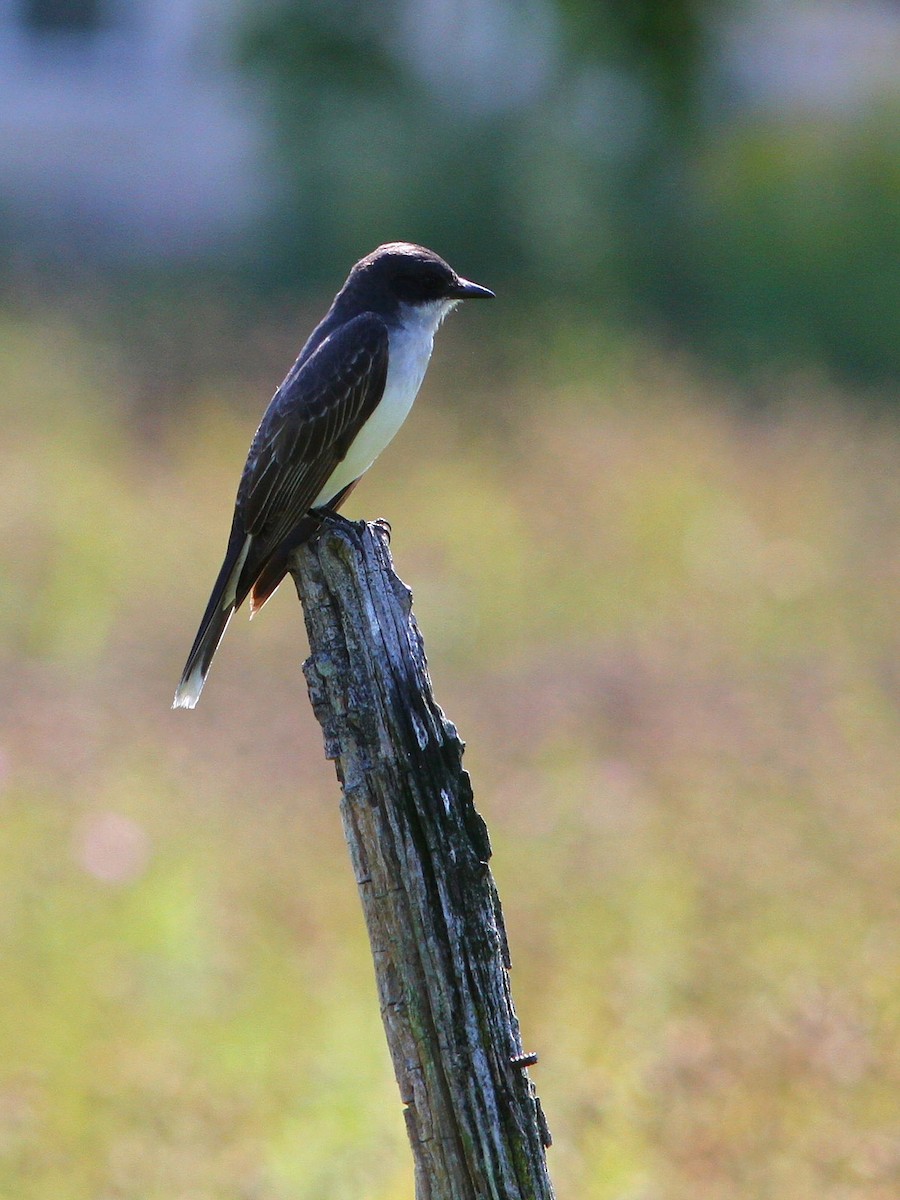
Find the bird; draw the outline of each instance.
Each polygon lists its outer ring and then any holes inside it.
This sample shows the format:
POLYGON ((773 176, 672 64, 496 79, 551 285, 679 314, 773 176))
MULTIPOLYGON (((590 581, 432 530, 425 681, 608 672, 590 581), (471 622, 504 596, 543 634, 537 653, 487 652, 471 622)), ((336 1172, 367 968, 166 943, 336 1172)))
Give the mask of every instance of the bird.
POLYGON ((238 488, 226 553, 174 697, 172 708, 195 708, 213 659, 233 613, 249 598, 251 618, 264 605, 286 575, 290 553, 317 533, 324 515, 335 513, 359 480, 397 433, 416 398, 432 353, 434 336, 445 316, 463 300, 495 297, 491 290, 461 277, 438 253, 409 242, 384 243, 354 265, 324 318, 314 329, 269 404, 253 437, 238 488))

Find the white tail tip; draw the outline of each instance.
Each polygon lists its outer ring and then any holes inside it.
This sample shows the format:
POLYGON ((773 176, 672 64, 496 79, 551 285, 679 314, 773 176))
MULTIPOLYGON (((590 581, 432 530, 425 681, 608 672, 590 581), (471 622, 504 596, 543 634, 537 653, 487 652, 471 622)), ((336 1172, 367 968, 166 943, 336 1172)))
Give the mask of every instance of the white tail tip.
POLYGON ((173 701, 172 708, 176 709, 180 708, 191 709, 195 708, 201 694, 205 680, 204 676, 199 665, 178 685, 173 701))

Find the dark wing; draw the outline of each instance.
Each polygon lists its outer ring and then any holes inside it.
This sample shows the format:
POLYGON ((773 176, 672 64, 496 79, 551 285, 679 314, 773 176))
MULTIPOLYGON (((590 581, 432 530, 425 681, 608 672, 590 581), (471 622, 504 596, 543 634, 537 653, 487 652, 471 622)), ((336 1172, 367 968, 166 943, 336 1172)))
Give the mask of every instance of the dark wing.
POLYGON ((343 325, 323 341, 314 354, 289 374, 270 404, 253 441, 238 491, 236 515, 245 531, 255 537, 254 558, 263 557, 283 541, 306 514, 383 395, 388 364, 388 338, 386 326, 375 314, 365 313, 343 325))
POLYGON ((263 572, 263 585, 254 599, 257 608, 281 581, 287 566, 285 543, 292 533, 312 534, 317 524, 313 518, 303 519, 347 451, 349 446, 382 397, 387 373, 388 337, 384 323, 372 314, 363 314, 326 337, 307 359, 299 358, 271 402, 253 440, 239 487, 228 548, 175 696, 174 706, 195 706, 215 652, 234 609, 240 606, 263 572))

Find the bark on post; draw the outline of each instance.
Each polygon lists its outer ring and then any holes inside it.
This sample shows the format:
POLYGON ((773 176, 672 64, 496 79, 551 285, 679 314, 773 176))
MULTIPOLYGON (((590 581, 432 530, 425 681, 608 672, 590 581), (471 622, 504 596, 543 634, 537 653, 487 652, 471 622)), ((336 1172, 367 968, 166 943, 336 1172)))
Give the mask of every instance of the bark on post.
POLYGON ((373 952, 381 1010, 413 1150, 417 1200, 553 1200, 544 1149, 551 1140, 526 1066, 533 1060, 523 1050, 509 986, 509 955, 499 900, 487 862, 491 852, 486 827, 474 807, 469 779, 461 764, 463 746, 454 727, 434 701, 421 637, 411 610, 411 594, 393 572, 385 526, 328 518, 321 535, 295 553, 291 567, 304 612, 312 653, 304 668, 315 714, 323 729, 326 755, 334 760, 342 789, 341 811, 373 952))

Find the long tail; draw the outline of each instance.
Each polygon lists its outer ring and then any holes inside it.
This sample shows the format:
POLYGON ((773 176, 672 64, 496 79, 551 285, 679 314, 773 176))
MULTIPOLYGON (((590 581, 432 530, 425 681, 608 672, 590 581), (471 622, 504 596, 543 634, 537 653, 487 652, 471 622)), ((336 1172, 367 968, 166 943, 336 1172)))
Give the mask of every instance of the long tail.
POLYGON ((237 589, 250 546, 250 537, 237 539, 233 537, 213 589, 174 697, 172 708, 194 708, 201 693, 215 653, 234 612, 246 595, 246 588, 240 596, 237 589))
POLYGON ((234 604, 230 604, 224 609, 218 608, 201 627, 174 696, 172 707, 194 709, 202 691, 213 658, 235 609, 234 604))
POLYGON ((312 510, 300 520, 288 538, 273 549, 265 547, 265 542, 243 532, 236 512, 225 557, 173 700, 173 708, 194 708, 202 691, 212 660, 233 614, 250 594, 251 617, 258 612, 279 585, 287 571, 290 553, 314 534, 320 526, 323 512, 337 509, 358 481, 353 481, 336 495, 324 508, 312 510))

